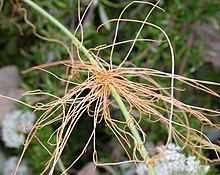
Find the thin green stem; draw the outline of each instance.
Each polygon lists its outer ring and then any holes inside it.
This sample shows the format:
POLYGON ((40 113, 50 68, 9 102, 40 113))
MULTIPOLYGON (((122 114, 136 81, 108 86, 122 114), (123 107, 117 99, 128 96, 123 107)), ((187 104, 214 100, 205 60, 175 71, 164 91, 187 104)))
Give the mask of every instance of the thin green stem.
POLYGON ((93 57, 89 52, 81 43, 67 28, 51 15, 48 13, 42 8, 33 2, 34 1, 28 0, 22 0, 36 10, 41 14, 44 16, 56 26, 70 38, 76 45, 85 55, 90 61, 93 65, 99 68, 100 68, 100 67, 93 57))
MULTIPOLYGON (((84 54, 90 61, 92 64, 98 68, 100 68, 99 64, 97 62, 89 52, 83 45, 68 29, 52 16, 39 6, 30 0, 22 0, 29 5, 37 11, 44 16, 62 31, 70 38, 73 42, 84 54)), ((136 140, 136 144, 140 146, 140 150, 141 155, 145 161, 149 161, 150 158, 149 157, 145 147, 144 148, 143 142, 140 136, 138 131, 135 126, 133 119, 130 115, 126 108, 126 107, 117 91, 115 89, 112 85, 109 85, 111 92, 113 96, 117 102, 126 120, 133 135, 136 140)), ((147 165, 151 174, 152 175, 156 175, 155 171, 151 163, 147 163, 149 164, 147 165)))
MULTIPOLYGON (((139 133, 136 128, 133 119, 128 112, 126 107, 123 102, 120 96, 113 86, 111 84, 110 86, 110 90, 112 94, 119 106, 125 118, 127 123, 128 123, 128 127, 129 127, 137 143, 138 146, 139 144, 140 152, 141 154, 144 159, 145 163, 149 160, 150 160, 148 153, 145 148, 142 140, 139 134, 139 133)), ((151 163, 148 163, 147 165, 152 175, 154 175, 156 174, 153 167, 151 163)))
POLYGON ((61 157, 58 161, 58 165, 61 171, 61 172, 65 172, 64 175, 68 175, 68 173, 64 171, 66 170, 66 169, 61 159, 61 157))

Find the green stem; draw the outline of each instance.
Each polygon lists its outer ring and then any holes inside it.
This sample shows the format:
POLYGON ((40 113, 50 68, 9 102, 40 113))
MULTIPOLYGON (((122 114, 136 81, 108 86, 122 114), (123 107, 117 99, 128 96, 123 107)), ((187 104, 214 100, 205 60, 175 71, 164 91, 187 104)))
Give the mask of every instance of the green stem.
POLYGON ((90 61, 93 65, 99 68, 100 68, 100 67, 93 57, 89 52, 81 43, 67 28, 51 15, 48 13, 43 9, 32 1, 30 0, 22 0, 36 10, 41 14, 44 16, 55 25, 69 37, 79 48, 85 55, 90 61))
MULTIPOLYGON (((62 173, 63 172, 66 170, 66 169, 61 159, 61 157, 58 161, 58 165, 62 173)), ((64 175, 68 175, 67 171, 66 173, 65 171, 64 175)))
MULTIPOLYGON (((100 68, 99 64, 97 62, 89 52, 80 42, 68 29, 52 16, 39 6, 32 1, 30 0, 22 0, 36 10, 41 14, 44 16, 60 29, 62 31, 75 43, 77 47, 81 47, 79 48, 90 61, 92 64, 98 68, 100 68)), ((117 91, 116 91, 112 85, 109 85, 111 92, 113 96, 117 102, 126 120, 133 135, 136 140, 137 145, 141 146, 140 147, 140 151, 141 155, 145 161, 148 161, 150 159, 147 152, 145 147, 144 146, 141 138, 135 126, 133 119, 128 112, 126 108, 126 107, 117 91)), ((148 165, 149 170, 152 175, 156 175, 155 171, 151 163, 148 163, 147 167, 148 165)))
MULTIPOLYGON (((110 90, 113 96, 117 102, 123 114, 134 137, 137 143, 140 147, 140 151, 141 155, 144 159, 145 163, 146 162, 150 159, 148 155, 148 153, 145 148, 141 138, 138 131, 137 130, 134 123, 133 119, 128 112, 125 105, 124 104, 120 96, 113 86, 111 84, 110 86, 110 90)), ((156 174, 153 167, 151 163, 147 163, 149 164, 147 165, 152 175, 154 175, 156 174)))

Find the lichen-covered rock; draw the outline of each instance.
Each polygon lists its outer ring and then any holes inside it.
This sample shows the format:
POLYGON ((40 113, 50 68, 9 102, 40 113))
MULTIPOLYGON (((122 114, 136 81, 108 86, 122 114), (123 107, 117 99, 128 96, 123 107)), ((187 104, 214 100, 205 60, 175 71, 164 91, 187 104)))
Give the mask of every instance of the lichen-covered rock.
MULTIPOLYGON (((19 159, 18 158, 13 156, 13 157, 8 158, 4 163, 4 168, 2 170, 2 175, 8 175, 13 174, 13 173, 15 169, 19 159)), ((30 169, 28 167, 25 163, 26 162, 22 162, 19 167, 17 172, 16 175, 31 175, 30 169)))
POLYGON ((25 133, 28 133, 31 129, 33 127, 35 118, 34 114, 31 113, 31 111, 22 111, 16 110, 12 112, 7 114, 4 118, 2 122, 2 139, 6 146, 10 148, 19 148, 25 140, 25 133))

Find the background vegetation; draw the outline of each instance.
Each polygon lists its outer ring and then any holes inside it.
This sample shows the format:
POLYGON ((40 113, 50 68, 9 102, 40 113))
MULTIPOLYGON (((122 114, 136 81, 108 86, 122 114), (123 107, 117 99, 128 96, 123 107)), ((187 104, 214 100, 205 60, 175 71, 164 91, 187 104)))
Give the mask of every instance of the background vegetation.
MULTIPOLYGON (((220 10, 220 4, 218 0, 206 0, 202 1, 186 0, 170 0, 168 1, 162 1, 161 6, 167 11, 164 13, 156 9, 149 18, 150 21, 160 26, 167 32, 173 44, 175 53, 176 63, 176 73, 188 77, 205 80, 220 82, 220 68, 210 62, 204 62, 203 58, 206 53, 206 44, 203 37, 199 31, 201 25, 206 24, 212 26, 216 29, 216 33, 220 33, 220 27, 217 15, 220 10)), ((33 35, 33 29, 24 21, 23 12, 19 11, 17 6, 11 2, 6 1, 0 14, 0 67, 13 64, 18 66, 21 71, 36 65, 69 58, 66 52, 60 45, 44 41, 33 35)), ((84 28, 84 43, 87 48, 93 48, 104 43, 111 43, 114 35, 115 23, 110 23, 97 34, 96 30, 99 25, 108 19, 117 18, 121 11, 130 1, 118 0, 111 1, 105 0, 100 0, 90 8, 83 22, 84 28)), ((134 51, 128 60, 138 67, 146 67, 168 72, 171 70, 171 64, 168 44, 164 43, 160 44, 140 42, 135 46, 134 51)), ((54 16, 73 32, 78 23, 77 12, 77 1, 70 0, 56 1, 58 0, 43 1, 35 1, 54 16)), ((28 74, 22 75, 23 81, 22 87, 26 90, 40 89, 53 94, 61 95, 64 90, 63 84, 44 72, 36 71, 28 74)), ((71 138, 63 155, 64 164, 70 164, 76 154, 84 144, 92 127, 88 124, 92 121, 86 117, 80 120, 81 125, 78 125, 74 138, 71 138)), ((122 155, 120 148, 115 147, 115 141, 110 132, 103 125, 98 130, 98 143, 103 159, 108 159, 108 161, 117 160, 117 156, 122 155), (108 150, 115 150, 111 156, 108 150)), ((69 40, 45 19, 30 8, 23 4, 28 13, 28 19, 35 24, 38 33, 50 38, 62 39, 62 41, 69 40)), ((188 89, 186 95, 184 92, 176 94, 176 97, 187 103, 191 104, 200 103, 195 105, 215 108, 219 108, 220 101, 202 93, 192 89, 188 89)), ((45 160, 47 154, 36 141, 31 144, 25 157, 30 159, 29 163, 36 173, 41 171, 42 165, 40 165, 41 160, 45 160)), ((152 126, 147 125, 143 128, 148 132, 148 141, 158 144, 166 140, 166 136, 165 128, 159 124, 152 126)), ((133 6, 127 10, 124 16, 134 19, 143 19, 150 8, 142 4, 133 6)), ((121 32, 120 38, 126 39, 135 34, 140 26, 127 23, 120 28, 121 32)), ((160 32, 150 27, 146 27, 141 34, 141 38, 151 38, 160 39, 162 36, 160 32)), ((124 45, 116 48, 114 63, 117 64, 121 62, 127 51, 130 45, 124 45)), ((57 126, 52 126, 46 130, 42 130, 37 134, 40 139, 47 138, 55 130, 57 126)), ((92 151, 88 149, 88 154, 81 159, 74 168, 79 169, 91 159, 92 151)), ((49 69, 55 72, 60 72, 65 76, 65 69, 56 66, 49 69)), ((17 154, 22 150, 13 150, 5 148, 1 146, 8 154, 17 154)), ((84 0, 81 3, 81 12, 83 12, 90 1, 84 0)), ((35 96, 23 99, 30 103, 37 100, 35 96)), ((109 55, 108 50, 101 53, 103 58, 109 55)), ((215 123, 220 123, 219 119, 214 118, 215 123)), ((220 89, 216 87, 215 91, 220 94, 220 89)), ((181 84, 177 84, 178 87, 185 88, 181 84)), ((161 82, 165 87, 167 82, 161 82)), ((113 114, 118 115, 117 109, 113 114)), ((197 123, 194 123, 196 128, 197 123)))

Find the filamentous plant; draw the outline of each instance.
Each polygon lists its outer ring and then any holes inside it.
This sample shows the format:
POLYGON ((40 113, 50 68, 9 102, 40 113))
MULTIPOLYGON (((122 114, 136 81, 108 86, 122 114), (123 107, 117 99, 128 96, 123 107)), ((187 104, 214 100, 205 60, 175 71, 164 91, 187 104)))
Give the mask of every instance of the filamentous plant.
MULTIPOLYGON (((158 122, 164 125, 167 129, 168 136, 167 141, 168 150, 173 142, 181 146, 181 150, 188 147, 195 156, 206 161, 219 161, 219 155, 220 147, 212 143, 209 139, 202 131, 203 126, 215 127, 219 130, 219 125, 213 123, 208 116, 220 116, 220 111, 189 105, 175 99, 174 91, 178 91, 173 82, 178 81, 219 98, 220 95, 215 92, 205 85, 219 86, 220 84, 212 82, 196 80, 177 75, 174 70, 175 61, 173 48, 170 39, 163 29, 147 20, 155 9, 165 11, 158 5, 160 1, 155 4, 143 1, 133 1, 126 6, 117 19, 111 19, 102 24, 97 30, 98 33, 102 27, 111 23, 115 23, 113 42, 110 44, 105 44, 88 49, 84 46, 83 29, 82 23, 86 13, 93 3, 93 0, 91 0, 83 14, 78 13, 79 19, 79 24, 75 31, 71 32, 51 15, 33 1, 29 0, 23 0, 16 4, 19 10, 24 12, 24 18, 27 24, 33 28, 34 35, 46 41, 59 44, 65 48, 69 56, 69 59, 36 66, 22 72, 27 73, 36 70, 42 71, 56 78, 65 84, 65 91, 63 97, 38 90, 29 91, 23 95, 45 95, 50 97, 51 101, 47 103, 38 103, 35 105, 26 105, 34 109, 34 112, 43 111, 42 115, 38 117, 34 126, 28 135, 24 144, 24 148, 14 174, 16 173, 26 150, 38 131, 54 123, 60 124, 51 137, 55 137, 56 143, 48 143, 54 146, 54 152, 48 152, 49 158, 41 174, 53 174, 55 170, 56 165, 60 163, 60 158, 70 137, 76 126, 83 113, 87 112, 89 116, 93 118, 93 130, 88 140, 79 156, 69 165, 65 168, 61 165, 62 174, 67 174, 69 169, 82 157, 91 141, 93 144, 93 160, 97 166, 110 165, 118 165, 124 163, 134 163, 143 162, 151 174, 155 175, 154 162, 167 153, 160 150, 156 156, 150 158, 144 144, 146 142, 148 133, 142 129, 140 122, 144 118, 149 125, 153 125, 158 122), (148 68, 137 67, 128 61, 136 43, 143 42, 168 43, 170 50, 170 55, 172 67, 171 73, 164 72, 148 68), (128 158, 128 160, 123 162, 100 162, 98 151, 96 147, 96 129, 102 121, 112 131, 128 158), (24 3, 48 20, 59 30, 70 39, 68 44, 60 39, 48 38, 39 34, 34 25, 34 21, 30 22, 27 11, 23 7, 24 3), (123 14, 131 7, 136 4, 142 4, 152 7, 143 20, 123 18, 123 14), (130 40, 120 41, 118 39, 121 23, 128 23, 139 24, 140 28, 130 40), (160 40, 156 39, 144 39, 140 37, 141 32, 147 25, 157 30, 161 31, 164 37, 160 40), (127 43, 131 44, 126 55, 118 65, 114 64, 114 52, 117 46, 122 45, 127 43), (66 67, 66 78, 59 76, 58 72, 52 72, 46 69, 52 66, 66 67), (217 160, 211 160, 200 152, 207 149, 214 150, 217 156, 217 160), (124 120, 111 115, 111 108, 116 107, 120 110, 124 120), (198 123, 202 126, 200 130, 192 127, 189 122, 189 117, 197 119, 198 123), (169 79, 171 83, 169 87, 164 87, 156 79, 169 79), (109 49, 109 53, 108 61, 100 56, 102 51, 109 49), (77 80, 80 75, 84 75, 85 79, 82 83, 77 80), (79 41, 76 36, 79 30, 82 35, 79 41), (75 47, 76 58, 72 54, 75 47), (132 148, 132 153, 129 153, 128 148, 132 148), (90 91, 84 96, 86 90, 90 91), (139 81, 133 81, 138 78, 139 81)), ((42 145, 43 148, 47 149, 47 145, 42 145)), ((80 10, 80 1, 77 2, 80 10)))

